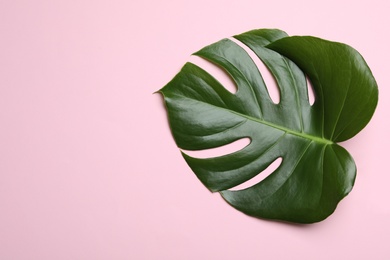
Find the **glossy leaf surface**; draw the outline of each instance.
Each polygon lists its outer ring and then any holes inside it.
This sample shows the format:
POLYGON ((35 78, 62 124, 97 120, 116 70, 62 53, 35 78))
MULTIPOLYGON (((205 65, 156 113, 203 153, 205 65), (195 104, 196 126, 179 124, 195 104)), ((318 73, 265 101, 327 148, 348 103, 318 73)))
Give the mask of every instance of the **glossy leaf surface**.
POLYGON ((268 68, 274 77, 280 90, 280 102, 276 105, 271 99, 260 72, 246 51, 232 40, 225 39, 205 47, 194 54, 217 65, 228 73, 237 85, 238 93, 232 94, 207 72, 192 63, 186 63, 179 73, 160 91, 164 97, 173 136, 179 148, 186 150, 199 150, 219 147, 246 137, 252 141, 245 148, 230 154, 212 158, 193 158, 183 152, 184 159, 204 185, 212 192, 219 192, 228 203, 240 211, 255 217, 303 223, 310 223, 323 220, 333 212, 340 200, 350 192, 354 183, 356 172, 355 163, 347 151, 336 143, 351 138, 365 126, 373 115, 378 99, 378 88, 370 70, 359 53, 347 45, 307 36, 299 37, 290 37, 283 31, 272 29, 261 29, 238 35, 234 37, 250 48, 268 68), (228 190, 249 180, 259 174, 280 156, 282 160, 281 165, 270 175, 262 181, 246 189, 233 191, 228 190), (313 105, 309 104, 306 75, 312 83, 316 98, 313 105))

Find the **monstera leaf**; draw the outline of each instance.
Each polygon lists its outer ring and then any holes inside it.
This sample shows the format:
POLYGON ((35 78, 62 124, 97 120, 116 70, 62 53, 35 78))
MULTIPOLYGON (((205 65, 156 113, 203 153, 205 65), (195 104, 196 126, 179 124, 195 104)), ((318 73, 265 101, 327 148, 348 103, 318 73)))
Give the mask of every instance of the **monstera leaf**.
POLYGON ((274 77, 280 90, 280 102, 276 105, 271 99, 258 68, 245 50, 233 41, 225 39, 205 47, 194 54, 217 65, 226 71, 236 83, 238 90, 235 94, 229 92, 207 72, 192 63, 186 63, 179 73, 161 90, 166 104, 171 130, 177 145, 183 150, 200 150, 218 147, 246 137, 250 138, 250 144, 236 152, 218 157, 201 159, 191 157, 183 152, 184 159, 203 184, 212 192, 219 192, 230 205, 244 213, 255 217, 302 223, 311 223, 323 220, 333 212, 340 200, 350 192, 354 184, 356 169, 353 159, 347 151, 336 143, 353 137, 368 123, 374 112, 378 98, 378 88, 370 70, 363 58, 356 50, 344 44, 328 41, 313 37, 290 37, 284 32, 279 30, 262 29, 247 32, 234 37, 252 50, 268 68, 274 77), (280 156, 282 161, 279 167, 262 181, 246 189, 233 191, 229 190, 259 174, 280 156), (316 98, 313 105, 309 104, 306 77, 311 81, 316 98))

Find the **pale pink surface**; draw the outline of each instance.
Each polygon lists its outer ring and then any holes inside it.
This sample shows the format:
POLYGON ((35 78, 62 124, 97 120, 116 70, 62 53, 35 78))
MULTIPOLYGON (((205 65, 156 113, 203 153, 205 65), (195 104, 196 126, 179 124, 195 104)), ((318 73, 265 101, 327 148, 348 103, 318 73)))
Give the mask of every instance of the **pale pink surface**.
POLYGON ((388 166, 390 93, 388 35, 390 2, 386 0, 349 1, 208 1, 85 1, 4 1, 0 5, 0 259, 285 259, 390 259, 390 188, 390 178, 388 166), (333 215, 321 223, 304 226, 283 224, 251 218, 235 210, 225 203, 218 194, 209 193, 196 178, 182 158, 171 136, 161 96, 152 94, 172 78, 193 52, 210 43, 254 28, 280 28, 292 35, 313 35, 350 44, 364 56, 377 80, 380 90, 380 101, 375 116, 367 128, 352 140, 343 144, 357 161, 358 173, 354 189, 341 203, 333 215))

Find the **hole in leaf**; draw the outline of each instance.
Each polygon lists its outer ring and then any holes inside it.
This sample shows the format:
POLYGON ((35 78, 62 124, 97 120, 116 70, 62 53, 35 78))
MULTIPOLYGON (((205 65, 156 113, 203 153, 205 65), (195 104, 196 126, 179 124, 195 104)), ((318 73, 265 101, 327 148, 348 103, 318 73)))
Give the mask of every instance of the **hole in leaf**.
POLYGON ((252 178, 245 182, 241 184, 230 189, 228 190, 233 191, 243 190, 251 187, 259 183, 269 176, 271 174, 281 165, 282 161, 282 157, 278 157, 280 158, 275 159, 267 168, 252 178))
POLYGON ((307 76, 306 78, 307 86, 308 90, 308 94, 309 104, 312 105, 314 104, 315 100, 315 93, 313 87, 309 78, 307 76))
POLYGON ((234 38, 228 38, 234 42, 246 51, 253 61, 257 67, 262 77, 268 91, 270 97, 273 102, 273 103, 278 104, 280 103, 280 91, 274 77, 271 73, 269 69, 268 69, 260 58, 247 46, 238 40, 234 38))
POLYGON ((250 138, 245 137, 228 144, 218 147, 209 149, 192 151, 188 150, 183 150, 186 154, 192 157, 197 158, 210 158, 217 157, 233 153, 242 149, 249 145, 251 141, 250 138))
POLYGON ((235 83, 231 77, 225 70, 211 62, 205 59, 198 56, 193 55, 189 57, 189 62, 193 63, 201 68, 206 71, 218 81, 219 81, 224 88, 233 94, 237 93, 237 87, 235 83))

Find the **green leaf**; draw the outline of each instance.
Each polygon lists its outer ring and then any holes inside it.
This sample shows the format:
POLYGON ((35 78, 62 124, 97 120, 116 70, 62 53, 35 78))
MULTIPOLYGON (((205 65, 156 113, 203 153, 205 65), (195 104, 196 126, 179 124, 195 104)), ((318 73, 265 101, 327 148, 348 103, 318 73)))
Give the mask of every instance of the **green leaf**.
POLYGON ((352 190, 356 174, 356 166, 350 154, 335 142, 347 140, 363 129, 373 115, 378 99, 378 88, 369 68, 359 53, 349 46, 312 37, 289 37, 285 32, 274 29, 262 29, 247 32, 233 37, 250 48, 268 68, 274 77, 280 90, 280 103, 273 104, 258 68, 245 50, 233 41, 225 39, 205 47, 194 54, 217 65, 228 73, 237 85, 238 91, 233 95, 207 72, 192 63, 186 63, 179 73, 161 90, 166 104, 171 130, 177 145, 183 150, 199 150, 219 147, 246 137, 250 138, 250 144, 236 152, 218 157, 201 159, 191 157, 183 152, 183 157, 202 183, 212 192, 219 192, 230 205, 246 214, 256 217, 302 223, 311 223, 320 221, 332 214, 340 200, 352 190), (247 181, 259 174, 280 156, 283 162, 274 172, 262 181, 246 189, 234 191, 230 189, 247 181), (311 81, 316 97, 313 105, 309 104, 306 77, 311 81))

